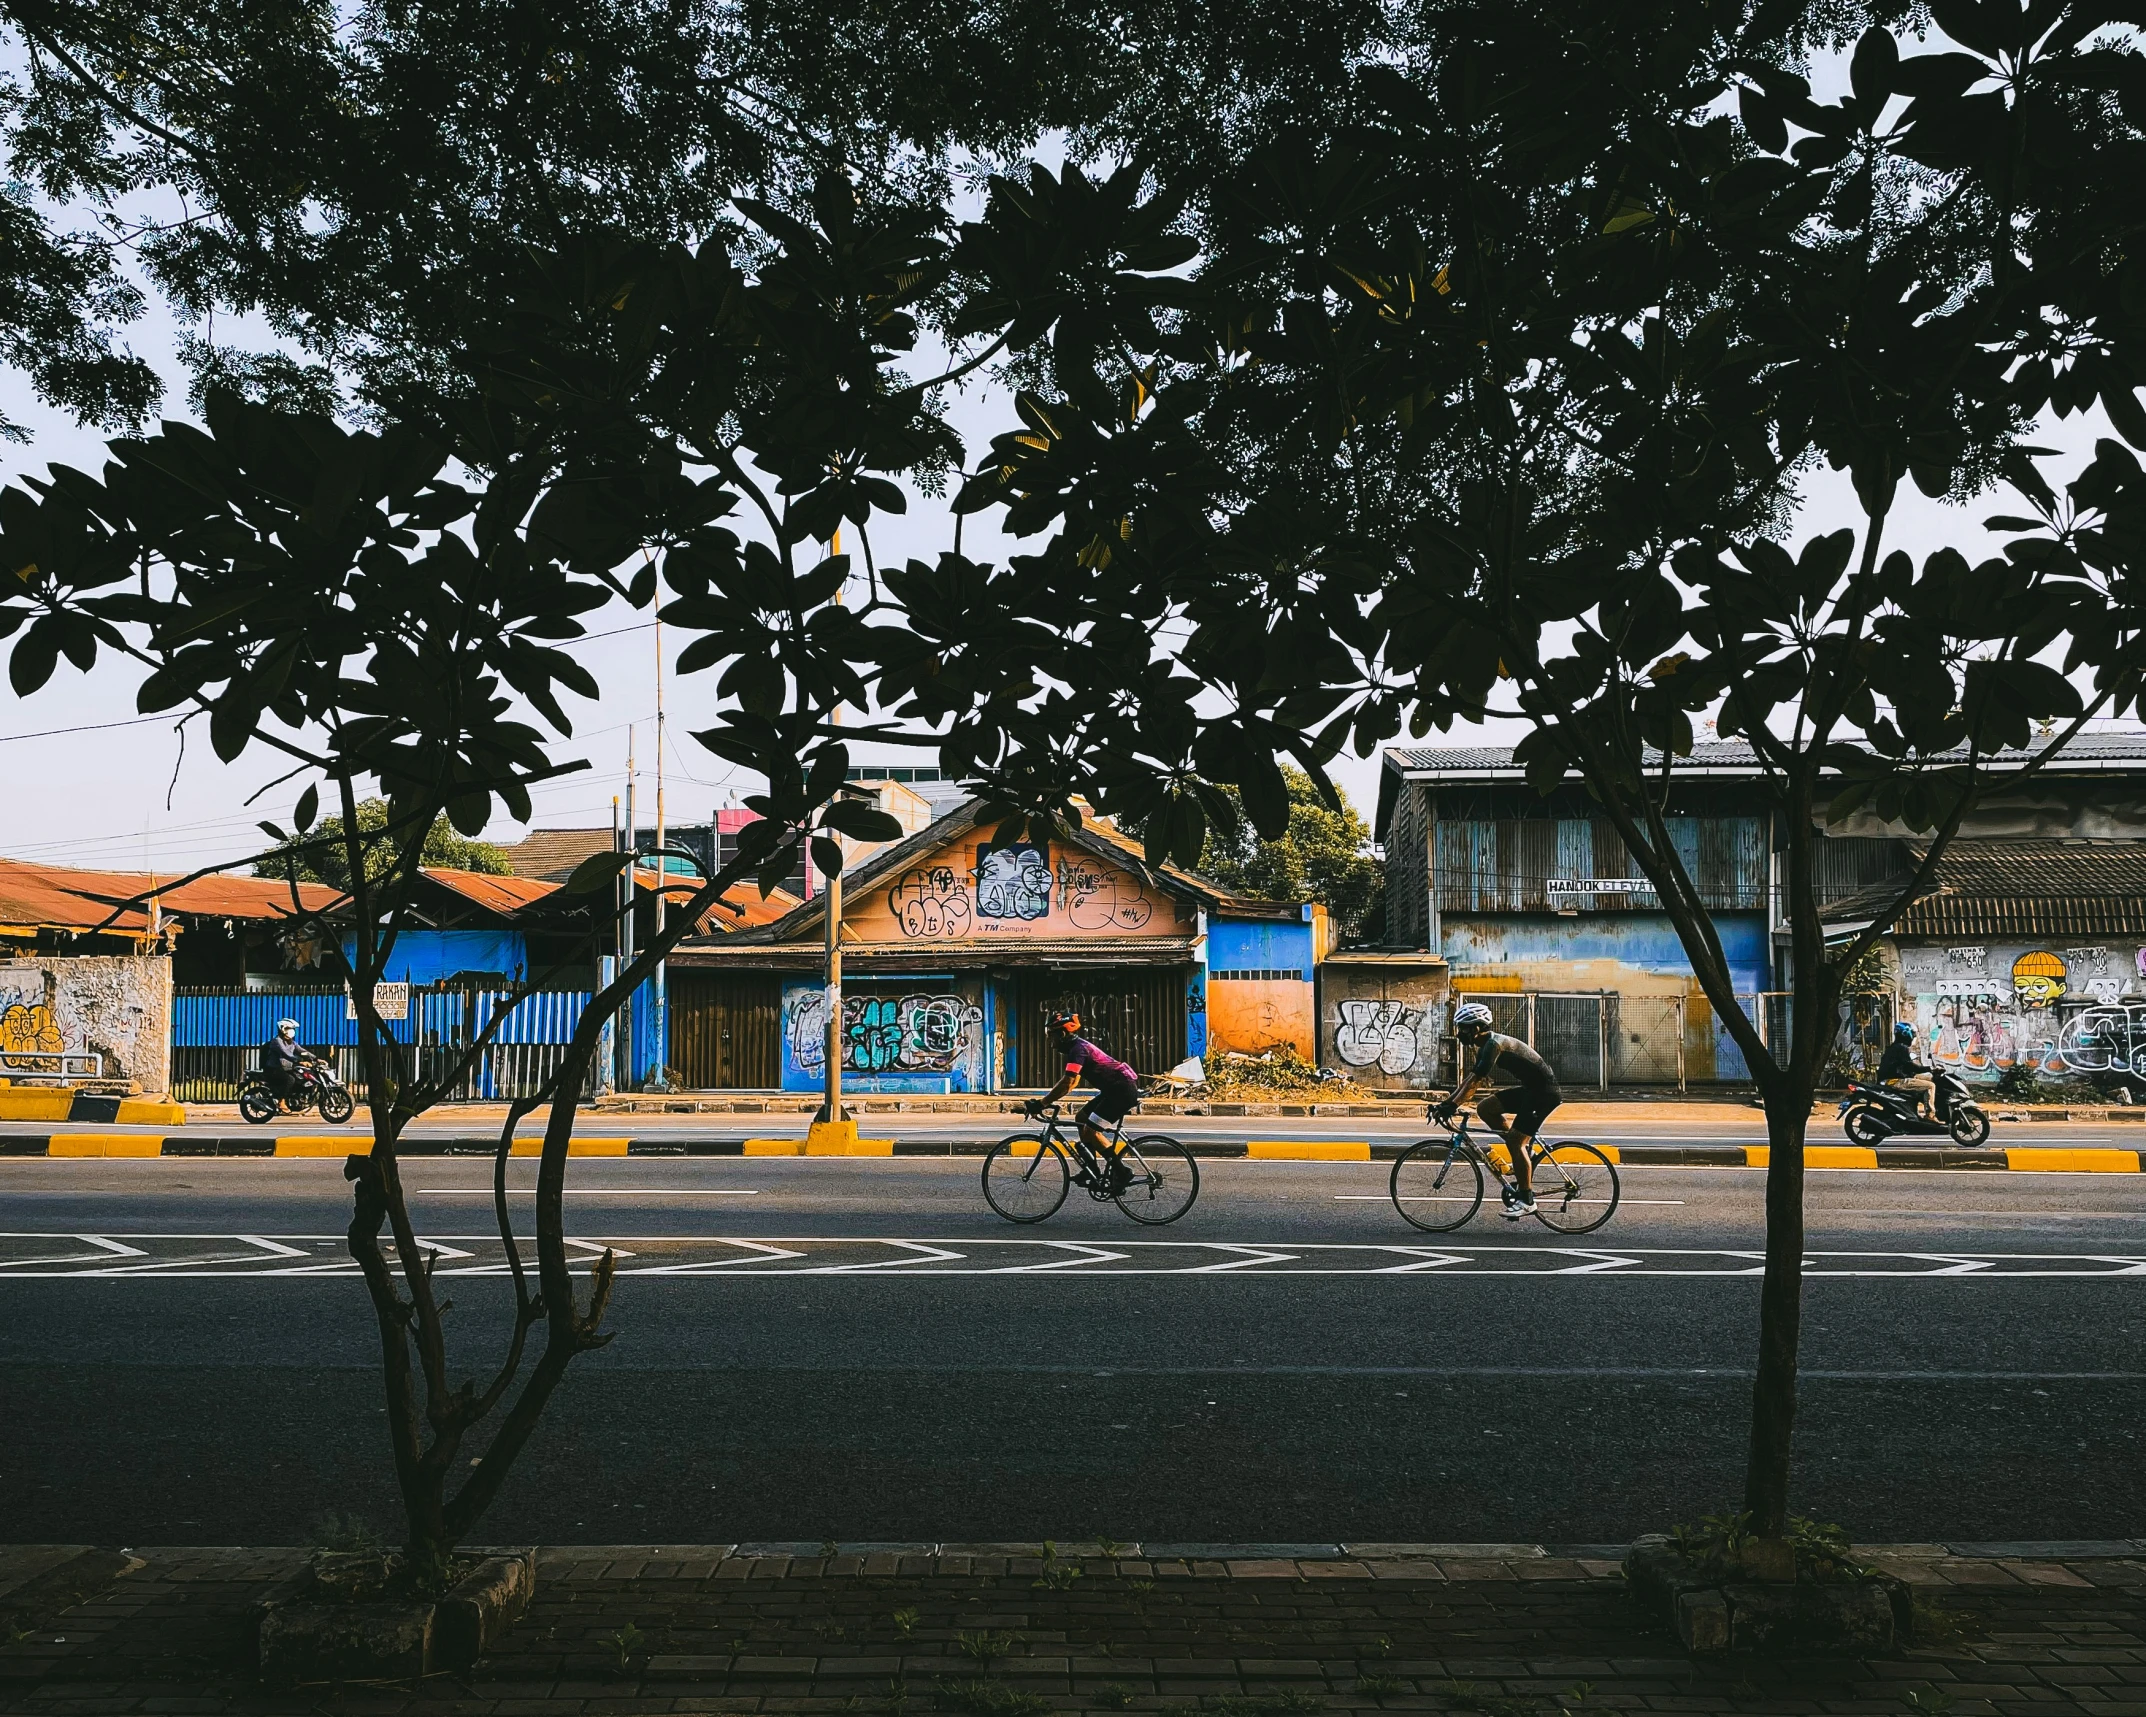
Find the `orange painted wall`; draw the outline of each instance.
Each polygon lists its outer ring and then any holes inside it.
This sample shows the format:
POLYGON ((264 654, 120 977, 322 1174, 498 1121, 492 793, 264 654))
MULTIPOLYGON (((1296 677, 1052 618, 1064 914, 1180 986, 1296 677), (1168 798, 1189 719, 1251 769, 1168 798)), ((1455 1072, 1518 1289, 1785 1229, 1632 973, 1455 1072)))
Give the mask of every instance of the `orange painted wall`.
POLYGON ((863 942, 928 946, 939 943, 971 940, 1189 935, 1196 915, 1159 890, 1149 890, 1132 872, 1074 847, 1054 847, 1047 852, 1021 844, 994 851, 986 832, 953 843, 913 865, 844 909, 848 933, 863 942))
POLYGON ((1231 1051, 1257 1055, 1279 1044, 1287 1044, 1308 1061, 1316 1057, 1316 1026, 1313 984, 1300 979, 1210 981, 1206 988, 1210 1055, 1231 1051))

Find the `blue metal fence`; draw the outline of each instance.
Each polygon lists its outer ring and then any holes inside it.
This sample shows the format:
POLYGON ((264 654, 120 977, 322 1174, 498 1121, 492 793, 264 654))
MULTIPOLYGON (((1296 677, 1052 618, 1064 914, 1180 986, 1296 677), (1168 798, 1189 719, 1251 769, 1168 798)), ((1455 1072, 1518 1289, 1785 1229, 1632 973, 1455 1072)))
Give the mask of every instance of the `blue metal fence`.
MULTIPOLYGON (((339 1074, 363 1096, 358 1026, 343 989, 282 990, 181 989, 174 996, 174 1091, 181 1101, 230 1101, 281 1018, 298 1020, 300 1041, 335 1062, 339 1074)), ((490 1100, 533 1094, 555 1070, 590 998, 582 991, 544 991, 514 1000, 491 1040, 444 1094, 454 1100, 490 1100)), ((412 987, 405 1019, 384 1021, 393 1040, 406 1049, 405 1071, 418 1078, 446 1077, 511 998, 507 993, 441 986, 412 987)))

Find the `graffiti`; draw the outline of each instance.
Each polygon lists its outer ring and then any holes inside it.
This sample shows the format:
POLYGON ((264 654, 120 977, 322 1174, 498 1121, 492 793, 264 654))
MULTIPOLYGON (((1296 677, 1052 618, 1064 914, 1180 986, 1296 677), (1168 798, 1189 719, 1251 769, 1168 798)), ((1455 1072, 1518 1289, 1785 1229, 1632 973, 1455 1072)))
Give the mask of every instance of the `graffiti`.
POLYGON ((1002 846, 979 845, 975 878, 976 911, 981 918, 1033 920, 1047 916, 1051 903, 1052 876, 1048 853, 1033 843, 1012 843, 1002 846))
POLYGON ((784 998, 790 1016, 786 1029, 790 1059, 804 1073, 815 1076, 824 1075, 828 1008, 827 993, 821 989, 799 989, 784 998))
MULTIPOLYGON (((848 996, 843 1000, 842 1061, 844 1071, 867 1075, 891 1073, 949 1074, 980 1055, 982 1044, 982 1009, 956 993, 916 993, 900 996, 848 996)), ((824 1075, 827 1020, 827 992, 816 988, 798 988, 785 997, 788 1058, 799 1072, 812 1078, 824 1075)))
POLYGON ((2046 1072, 2070 1071, 2075 1073, 2124 1072, 2146 1075, 2146 1003, 2127 1006, 2087 1008, 2066 1021, 2055 1045, 2062 1065, 2043 1067, 2046 1072))
POLYGON ((2065 964, 2058 956, 2044 949, 2023 953, 2012 965, 2012 979, 2015 995, 2020 1006, 2027 1009, 2048 1008, 2063 996, 2068 986, 2065 964))
POLYGON ((1984 968, 1988 950, 1983 947, 1953 947, 1945 950, 1947 960, 1953 965, 1974 972, 1981 972, 1984 968))
POLYGON ((2084 977, 2096 978, 2106 976, 2110 950, 2099 946, 2071 948, 2064 951, 2063 959, 2069 973, 2074 980, 2084 977))
POLYGON ((939 864, 908 871, 890 891, 887 903, 903 935, 912 938, 958 938, 969 933, 973 918, 972 904, 962 878, 951 865, 939 864))
POLYGON ((42 1001, 29 1003, 17 996, 6 999, 5 1011, 0 1011, 0 1064, 12 1068, 58 1071, 53 1059, 65 1053, 65 1039, 51 1007, 42 1001))
POLYGON ((1418 1028, 1423 1014, 1399 1001, 1343 1000, 1337 1006, 1339 1025, 1335 1039, 1335 1052, 1344 1063, 1360 1068, 1376 1064, 1386 1075, 1402 1075, 1415 1066, 1419 1051, 1418 1028))
POLYGON ((1082 858, 1062 857, 1057 872, 1059 903, 1075 927, 1084 930, 1136 930, 1148 924, 1154 909, 1140 884, 1130 876, 1082 858))

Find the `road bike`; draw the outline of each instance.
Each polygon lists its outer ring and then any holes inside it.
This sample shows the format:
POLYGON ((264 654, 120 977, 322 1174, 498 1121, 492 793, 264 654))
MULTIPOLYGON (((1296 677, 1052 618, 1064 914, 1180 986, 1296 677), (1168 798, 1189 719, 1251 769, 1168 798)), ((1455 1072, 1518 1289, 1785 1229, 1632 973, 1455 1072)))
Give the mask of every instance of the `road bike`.
MULTIPOLYGON (((1457 1123, 1444 1121, 1449 1138, 1428 1138, 1409 1147, 1393 1164, 1389 1193, 1398 1212, 1416 1228, 1429 1232, 1451 1232, 1471 1221, 1483 1203, 1487 1172, 1503 1188, 1518 1189, 1508 1170, 1509 1152, 1502 1140, 1476 1141, 1464 1115, 1457 1123)), ((1609 1156, 1596 1146, 1578 1142, 1535 1143, 1529 1154, 1537 1219, 1550 1228, 1566 1234, 1585 1234, 1609 1221, 1620 1199, 1619 1176, 1609 1156)))
POLYGON ((1110 1127, 1111 1152, 1107 1157, 1095 1151, 1053 1103, 1036 1112, 1043 1128, 1036 1134, 1016 1134, 1001 1141, 985 1156, 982 1172, 983 1194, 993 1210, 1011 1223, 1032 1224, 1045 1220, 1060 1208, 1072 1184, 1082 1185, 1097 1202, 1114 1202, 1133 1221, 1153 1225, 1171 1223, 1190 1210, 1199 1192, 1199 1170, 1192 1153, 1180 1141, 1156 1134, 1124 1140, 1122 1120, 1110 1127))

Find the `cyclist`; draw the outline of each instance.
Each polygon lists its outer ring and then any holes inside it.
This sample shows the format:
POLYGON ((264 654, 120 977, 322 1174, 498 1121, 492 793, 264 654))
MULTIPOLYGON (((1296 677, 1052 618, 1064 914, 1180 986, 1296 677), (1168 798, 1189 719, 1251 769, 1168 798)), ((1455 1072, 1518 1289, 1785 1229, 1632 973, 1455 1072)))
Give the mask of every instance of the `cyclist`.
POLYGON ((1536 1213, 1527 1148, 1534 1142, 1545 1119, 1562 1103, 1562 1092, 1553 1068, 1527 1044, 1492 1030, 1492 1016, 1486 1005, 1470 1002, 1455 1009, 1454 1028, 1464 1053, 1473 1059, 1463 1084, 1431 1110, 1433 1118, 1445 1123, 1481 1087, 1490 1086, 1477 1111, 1485 1125, 1503 1137, 1511 1159, 1515 1186, 1504 1190, 1502 1215, 1513 1222, 1536 1213))
POLYGON ((278 1100, 285 1101, 301 1092, 301 1070, 316 1058, 298 1041, 299 1022, 287 1018, 277 1021, 276 1034, 262 1046, 259 1065, 278 1100))
MULTIPOLYGON (((1108 1163, 1108 1193, 1113 1197, 1130 1187, 1132 1176, 1104 1135, 1101 1123, 1118 1124, 1138 1102, 1138 1074, 1129 1064, 1115 1059, 1082 1035, 1082 1019, 1075 1011, 1053 1014, 1048 1027, 1059 1041, 1063 1072, 1056 1086, 1042 1098, 1024 1105, 1024 1112, 1035 1119, 1042 1109, 1061 1100, 1085 1074, 1098 1091, 1077 1116, 1078 1131, 1101 1161, 1108 1163)), ((1078 1185, 1091 1184, 1085 1170, 1075 1178, 1078 1185)))
POLYGON ((1894 1027, 1893 1038, 1881 1058, 1877 1076, 1882 1083, 1913 1093, 1918 1110, 1927 1109, 1934 1112, 1934 1078, 1930 1069, 1916 1062, 1912 1053, 1917 1031, 1911 1023, 1901 1020, 1894 1027))

